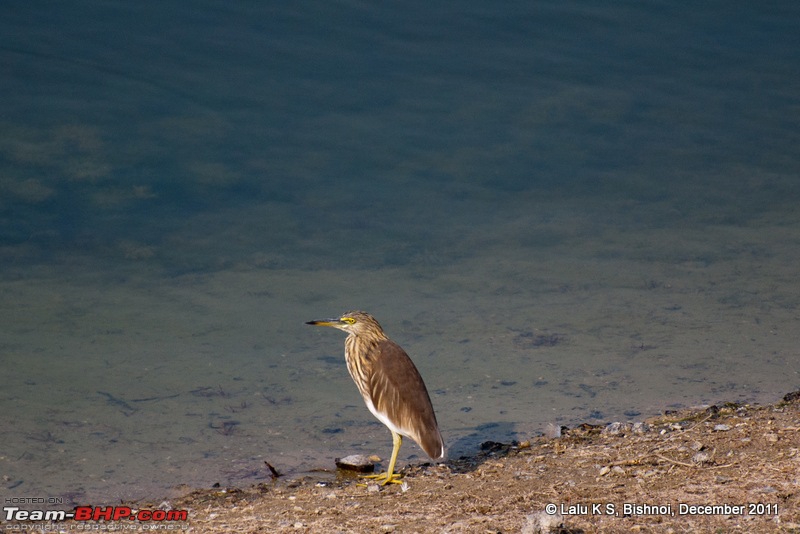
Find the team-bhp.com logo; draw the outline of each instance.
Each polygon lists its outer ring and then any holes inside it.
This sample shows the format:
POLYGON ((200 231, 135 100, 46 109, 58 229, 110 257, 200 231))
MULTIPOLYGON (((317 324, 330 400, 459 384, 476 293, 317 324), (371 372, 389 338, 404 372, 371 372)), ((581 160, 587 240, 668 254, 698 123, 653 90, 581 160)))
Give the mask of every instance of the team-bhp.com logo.
POLYGON ((26 510, 13 506, 4 506, 4 520, 9 521, 37 521, 60 522, 68 520, 79 521, 127 521, 154 522, 175 522, 188 520, 188 510, 135 510, 126 506, 103 507, 83 506, 78 506, 71 512, 60 510, 26 510))

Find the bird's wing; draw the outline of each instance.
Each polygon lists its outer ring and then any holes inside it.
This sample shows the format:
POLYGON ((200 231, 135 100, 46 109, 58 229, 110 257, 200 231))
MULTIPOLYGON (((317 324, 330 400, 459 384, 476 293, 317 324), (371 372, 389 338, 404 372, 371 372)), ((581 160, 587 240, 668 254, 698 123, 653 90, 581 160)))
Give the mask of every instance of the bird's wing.
POLYGON ((377 356, 373 364, 368 387, 374 408, 394 425, 396 431, 415 440, 431 458, 438 459, 444 455, 444 447, 430 398, 422 378, 409 356, 400 346, 390 340, 378 342, 377 356))

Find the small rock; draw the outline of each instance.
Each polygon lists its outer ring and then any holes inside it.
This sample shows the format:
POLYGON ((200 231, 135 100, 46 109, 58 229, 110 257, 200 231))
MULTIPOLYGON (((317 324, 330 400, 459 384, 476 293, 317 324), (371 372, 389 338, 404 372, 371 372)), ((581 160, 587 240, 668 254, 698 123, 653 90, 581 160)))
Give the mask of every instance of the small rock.
POLYGON ((639 435, 647 433, 650 431, 650 427, 647 423, 643 422, 637 422, 632 425, 632 433, 639 435))
POLYGON ((611 436, 623 436, 626 430, 628 430, 628 425, 624 423, 618 422, 614 422, 607 425, 601 432, 602 435, 611 436))
POLYGON ((562 437, 562 429, 561 425, 559 425, 552 423, 547 423, 545 430, 545 437, 549 439, 556 439, 562 437))
POLYGON ((692 458, 692 462, 693 462, 699 465, 708 464, 712 463, 712 456, 708 452, 702 451, 696 453, 692 458))
POLYGON ((788 393, 783 397, 784 402, 790 403, 795 401, 800 400, 800 391, 796 391, 788 393))
POLYGON ((557 513, 550 515, 543 511, 526 516, 526 522, 521 531, 524 534, 545 534, 556 531, 563 525, 564 517, 559 513, 557 513))
POLYGON ((337 468, 344 470, 359 472, 374 472, 374 464, 369 457, 362 455, 350 455, 346 457, 334 460, 337 468))
POLYGON ((717 432, 721 432, 728 431, 732 428, 728 425, 724 424, 718 424, 713 427, 713 431, 717 432))

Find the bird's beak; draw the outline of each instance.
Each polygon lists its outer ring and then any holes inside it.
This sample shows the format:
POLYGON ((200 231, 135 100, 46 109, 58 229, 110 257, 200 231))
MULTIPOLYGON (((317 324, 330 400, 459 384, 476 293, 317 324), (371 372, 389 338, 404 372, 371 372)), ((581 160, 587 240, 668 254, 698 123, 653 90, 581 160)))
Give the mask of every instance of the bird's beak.
POLYGON ((337 318, 335 319, 316 320, 307 322, 305 324, 317 326, 321 326, 338 327, 344 324, 340 319, 337 318))

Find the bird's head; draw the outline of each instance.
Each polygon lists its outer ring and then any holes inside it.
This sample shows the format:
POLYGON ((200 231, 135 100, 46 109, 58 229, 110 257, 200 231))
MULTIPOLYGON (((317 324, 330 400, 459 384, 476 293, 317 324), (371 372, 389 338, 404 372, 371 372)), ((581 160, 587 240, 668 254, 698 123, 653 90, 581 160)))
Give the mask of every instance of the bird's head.
POLYGON ((327 326, 339 329, 344 331, 351 335, 360 336, 366 336, 380 338, 386 337, 381 327, 374 317, 363 311, 351 311, 341 315, 339 318, 310 321, 305 324, 320 326, 327 326))

